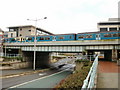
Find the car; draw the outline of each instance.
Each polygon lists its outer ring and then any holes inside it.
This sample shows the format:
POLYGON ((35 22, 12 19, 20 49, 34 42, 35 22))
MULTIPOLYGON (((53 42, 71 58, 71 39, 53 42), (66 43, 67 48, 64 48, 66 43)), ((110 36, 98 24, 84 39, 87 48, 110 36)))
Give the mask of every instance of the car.
POLYGON ((60 69, 61 70, 70 71, 74 72, 76 65, 74 64, 67 64, 63 65, 60 69))
POLYGON ((60 68, 61 68, 67 64, 62 64, 57 67, 60 68))

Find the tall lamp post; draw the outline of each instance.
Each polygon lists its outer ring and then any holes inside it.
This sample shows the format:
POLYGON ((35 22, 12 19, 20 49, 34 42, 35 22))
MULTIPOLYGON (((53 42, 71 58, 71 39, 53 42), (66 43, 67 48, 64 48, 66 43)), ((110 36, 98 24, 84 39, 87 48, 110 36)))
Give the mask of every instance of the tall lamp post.
POLYGON ((45 19, 47 19, 47 17, 45 17, 41 19, 37 19, 37 18, 33 20, 31 19, 26 19, 30 21, 35 21, 35 29, 34 42, 34 57, 33 66, 33 70, 37 69, 36 68, 36 64, 35 66, 36 62, 36 41, 37 29, 37 21, 45 19))

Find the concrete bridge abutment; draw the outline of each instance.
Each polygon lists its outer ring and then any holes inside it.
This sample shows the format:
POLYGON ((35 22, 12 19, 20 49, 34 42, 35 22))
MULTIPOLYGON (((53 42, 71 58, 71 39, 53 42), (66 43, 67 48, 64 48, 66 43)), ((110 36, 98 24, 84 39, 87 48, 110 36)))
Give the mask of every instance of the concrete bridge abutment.
POLYGON ((37 52, 36 55, 36 68, 42 67, 43 68, 49 67, 50 55, 50 53, 48 52, 37 52))
POLYGON ((112 61, 117 61, 118 59, 118 53, 116 49, 113 49, 112 52, 112 61))
MULTIPOLYGON (((50 53, 48 52, 36 52, 36 56, 35 65, 36 68, 44 68, 49 67, 50 53)), ((29 62, 29 66, 27 66, 33 68, 34 56, 34 52, 32 51, 24 51, 22 52, 23 60, 24 61, 29 62)))

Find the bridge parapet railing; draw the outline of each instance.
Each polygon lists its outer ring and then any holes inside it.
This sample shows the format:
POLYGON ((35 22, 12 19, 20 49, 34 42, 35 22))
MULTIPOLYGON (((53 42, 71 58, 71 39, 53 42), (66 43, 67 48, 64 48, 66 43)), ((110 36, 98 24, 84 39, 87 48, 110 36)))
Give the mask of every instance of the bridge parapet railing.
POLYGON ((81 90, 84 90, 91 89, 95 87, 95 82, 96 84, 95 80, 97 73, 98 61, 98 57, 97 55, 93 63, 87 76, 86 79, 85 79, 81 90))

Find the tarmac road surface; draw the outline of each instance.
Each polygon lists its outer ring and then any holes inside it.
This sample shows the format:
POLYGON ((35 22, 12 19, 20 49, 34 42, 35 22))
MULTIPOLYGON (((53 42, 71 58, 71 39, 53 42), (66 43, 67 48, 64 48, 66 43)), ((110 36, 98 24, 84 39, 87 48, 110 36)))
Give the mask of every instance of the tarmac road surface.
POLYGON ((2 81, 2 88, 8 88, 12 86, 13 86, 26 82, 36 79, 40 78, 41 77, 45 76, 58 72, 58 70, 51 70, 49 71, 43 72, 44 74, 41 73, 41 76, 40 73, 39 73, 28 75, 21 76, 9 78, 3 78, 2 81), (45 73, 46 73, 46 74, 45 75, 45 73))
POLYGON ((16 88, 27 88, 25 89, 30 88, 54 88, 55 86, 56 85, 62 80, 70 74, 72 73, 69 71, 63 70, 65 71, 61 71, 51 75, 36 79, 32 80, 33 81, 26 82, 22 84, 17 85, 10 88, 9 90, 14 90, 16 88))

